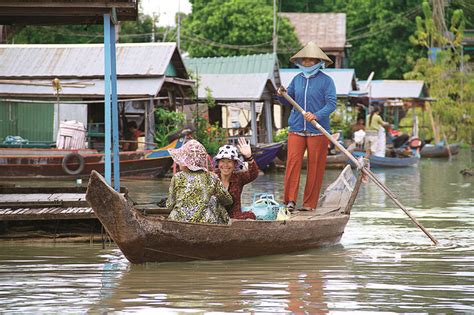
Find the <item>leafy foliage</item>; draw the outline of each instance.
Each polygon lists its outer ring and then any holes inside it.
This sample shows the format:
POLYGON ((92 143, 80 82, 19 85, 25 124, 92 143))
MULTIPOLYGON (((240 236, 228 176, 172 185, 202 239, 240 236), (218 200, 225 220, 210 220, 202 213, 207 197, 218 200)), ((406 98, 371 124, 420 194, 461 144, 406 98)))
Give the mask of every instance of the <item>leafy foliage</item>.
POLYGON ((289 127, 284 127, 286 128, 282 128, 277 131, 274 137, 274 141, 277 142, 282 141, 286 141, 288 138, 288 133, 289 127))
POLYGON ((172 111, 170 111, 160 107, 155 110, 155 141, 158 147, 162 147, 168 145, 168 137, 183 127, 185 120, 184 114, 172 111))
POLYGON ((415 30, 414 16, 421 11, 419 0, 388 0, 384 1, 362 0, 328 0, 314 1, 297 0, 283 2, 281 12, 335 12, 346 13, 347 25, 347 42, 353 46, 347 50, 347 54, 349 62, 348 67, 354 67, 359 78, 367 78, 371 71, 375 71, 375 78, 394 79, 400 79, 403 73, 410 70, 409 60, 417 59, 423 54, 422 50, 411 45, 407 39, 415 30))
MULTIPOLYGON (((207 118, 200 116, 198 108, 197 108, 193 115, 194 124, 196 128, 195 137, 199 142, 203 144, 209 154, 214 155, 217 153, 219 147, 225 143, 226 141, 225 133, 224 129, 219 127, 217 123, 215 124, 210 124, 207 118)), ((208 108, 212 108, 218 105, 212 95, 212 90, 206 86, 205 90, 206 94, 206 98, 205 102, 208 108)), ((192 80, 196 81, 196 85, 192 88, 194 89, 193 97, 196 98, 197 96, 198 85, 200 84, 201 79, 193 72, 189 70, 189 74, 192 80)))
POLYGON ((336 108, 336 110, 330 115, 331 123, 331 128, 333 132, 342 132, 342 136, 347 139, 349 136, 351 124, 351 120, 348 116, 346 105, 341 102, 338 101, 336 108))
POLYGON ((425 1, 424 6, 425 18, 417 17, 417 31, 410 39, 412 43, 428 47, 433 40, 444 46, 444 50, 437 53, 436 59, 421 58, 417 60, 412 71, 405 73, 405 79, 412 79, 423 80, 427 85, 430 91, 430 96, 437 100, 431 104, 435 120, 435 128, 442 127, 449 140, 473 142, 474 92, 474 73, 460 71, 460 62, 468 62, 466 57, 463 61, 460 53, 464 24, 463 12, 459 10, 454 12, 451 21, 450 30, 452 34, 452 39, 448 39, 433 26, 429 6, 425 1))
POLYGON ((217 154, 219 147, 226 142, 225 132, 216 124, 212 125, 206 118, 199 116, 195 117, 196 132, 195 136, 198 141, 203 144, 209 154, 213 155, 217 154))
MULTIPOLYGON (((262 0, 213 0, 209 1, 193 0, 193 12, 182 22, 183 28, 184 48, 193 57, 232 56, 272 52, 273 16, 273 7, 262 0)), ((301 47, 297 39, 293 29, 288 20, 280 18, 278 28, 278 45, 279 59, 283 65, 288 65, 288 60, 291 54, 301 47)))
POLYGON ((441 126, 446 132, 447 139, 458 141, 464 141, 471 144, 473 141, 474 94, 474 77, 473 73, 467 73, 459 72, 456 63, 453 62, 453 52, 448 50, 438 53, 435 64, 427 58, 422 58, 417 61, 413 70, 405 75, 405 79, 413 79, 424 80, 430 91, 430 96, 436 100, 431 105, 435 119, 435 128, 441 126))

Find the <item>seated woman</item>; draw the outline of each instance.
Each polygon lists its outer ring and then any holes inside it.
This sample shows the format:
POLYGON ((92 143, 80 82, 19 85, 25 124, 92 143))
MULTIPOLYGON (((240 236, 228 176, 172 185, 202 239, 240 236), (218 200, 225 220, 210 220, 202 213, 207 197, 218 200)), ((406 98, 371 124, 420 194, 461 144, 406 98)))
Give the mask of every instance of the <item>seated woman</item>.
POLYGON ((190 140, 184 144, 181 148, 168 150, 173 159, 179 166, 181 170, 172 177, 169 191, 169 195, 166 206, 172 210, 168 218, 171 220, 198 223, 227 224, 230 219, 224 206, 230 206, 232 203, 232 197, 215 174, 208 171, 206 167, 207 161, 207 154, 206 150, 202 144, 195 140, 190 140))
POLYGON ((252 155, 251 148, 244 138, 238 138, 238 149, 248 163, 248 170, 242 172, 243 164, 238 156, 238 152, 236 147, 232 145, 225 145, 219 148, 218 154, 214 158, 215 171, 221 180, 224 186, 232 196, 233 202, 231 207, 227 207, 230 217, 236 219, 257 219, 254 213, 250 211, 246 212, 241 212, 241 196, 244 185, 250 183, 258 177, 258 167, 252 155))

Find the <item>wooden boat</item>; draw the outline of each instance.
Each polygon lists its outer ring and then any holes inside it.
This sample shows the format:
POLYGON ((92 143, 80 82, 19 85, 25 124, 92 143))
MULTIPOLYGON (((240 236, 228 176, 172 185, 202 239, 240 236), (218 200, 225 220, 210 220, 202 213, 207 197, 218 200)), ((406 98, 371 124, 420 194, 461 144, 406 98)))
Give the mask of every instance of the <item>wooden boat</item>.
MULTIPOLYGON (((407 167, 412 166, 418 164, 419 158, 414 156, 406 157, 379 157, 372 154, 369 159, 370 161, 370 166, 373 168, 394 168, 407 167)), ((353 155, 357 157, 365 156, 365 152, 357 151, 353 151, 353 155)), ((352 166, 354 166, 352 162, 350 162, 352 166)))
POLYGON ((450 153, 452 154, 450 155, 457 155, 459 152, 460 147, 459 144, 450 144, 449 147, 449 151, 447 146, 443 145, 437 145, 427 144, 422 147, 422 148, 420 152, 421 157, 424 158, 440 158, 449 157, 450 153))
MULTIPOLYGON (((29 178, 34 177, 49 178, 88 177, 92 170, 104 173, 105 164, 104 161, 104 153, 100 153, 95 150, 84 149, 78 150, 42 149, 18 148, 2 148, 0 151, 0 178, 4 179, 13 178, 29 178)), ((173 163, 172 159, 167 150, 167 149, 181 146, 183 140, 179 139, 174 141, 166 147, 155 150, 147 150, 124 152, 119 152, 120 166, 120 172, 121 176, 131 176, 150 177, 163 176, 170 168, 173 163)))
POLYGON ((90 177, 86 198, 95 213, 109 234, 130 262, 136 263, 172 261, 207 260, 236 259, 246 257, 288 253, 337 244, 340 240, 350 216, 351 209, 359 190, 360 176, 357 181, 348 165, 335 182, 329 186, 322 198, 316 211, 305 211, 293 213, 289 219, 284 221, 232 220, 227 225, 190 223, 168 220, 163 217, 146 216, 132 206, 124 196, 114 191, 99 173, 93 171, 90 177))
POLYGON ((265 171, 268 167, 275 159, 282 147, 284 142, 274 142, 276 143, 264 144, 260 144, 256 147, 252 148, 253 155, 256 162, 260 170, 265 171))

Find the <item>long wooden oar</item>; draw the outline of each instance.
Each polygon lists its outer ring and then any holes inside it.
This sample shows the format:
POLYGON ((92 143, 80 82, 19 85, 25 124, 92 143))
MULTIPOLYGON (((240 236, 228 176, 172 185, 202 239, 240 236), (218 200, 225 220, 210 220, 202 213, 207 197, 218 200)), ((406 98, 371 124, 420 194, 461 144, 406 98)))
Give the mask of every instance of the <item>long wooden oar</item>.
MULTIPOLYGON (((315 119, 310 122, 324 135, 342 152, 366 175, 384 192, 389 197, 405 212, 415 225, 419 227, 432 241, 435 245, 439 244, 435 237, 428 232, 416 219, 401 203, 391 191, 371 172, 368 168, 364 166, 346 149, 325 130, 315 119)), ((306 114, 302 107, 287 94, 285 89, 281 93, 284 98, 295 108, 303 115, 306 114)))

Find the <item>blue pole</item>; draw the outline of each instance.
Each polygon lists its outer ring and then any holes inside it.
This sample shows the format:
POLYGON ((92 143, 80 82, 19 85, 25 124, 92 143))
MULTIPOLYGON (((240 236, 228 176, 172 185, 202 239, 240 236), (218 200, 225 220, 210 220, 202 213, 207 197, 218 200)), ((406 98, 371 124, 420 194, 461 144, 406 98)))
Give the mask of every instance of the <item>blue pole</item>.
POLYGON ((110 55, 111 57, 110 46, 111 41, 110 34, 110 14, 104 14, 104 104, 105 138, 105 178, 106 182, 110 185, 112 184, 111 179, 111 107, 110 90, 111 84, 110 80, 111 76, 111 64, 110 55))
POLYGON ((113 157, 113 167, 114 189, 119 192, 120 190, 120 171, 119 148, 119 130, 118 119, 119 115, 118 111, 117 94, 117 83, 116 60, 116 42, 115 25, 113 22, 110 29, 111 31, 110 37, 111 55, 111 79, 112 101, 112 135, 113 157))

